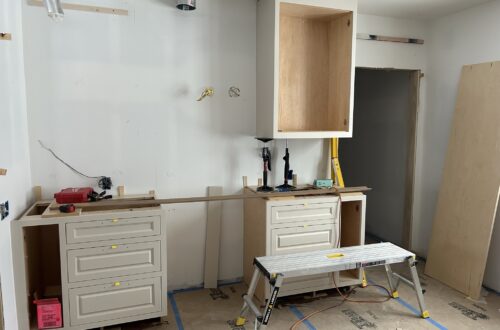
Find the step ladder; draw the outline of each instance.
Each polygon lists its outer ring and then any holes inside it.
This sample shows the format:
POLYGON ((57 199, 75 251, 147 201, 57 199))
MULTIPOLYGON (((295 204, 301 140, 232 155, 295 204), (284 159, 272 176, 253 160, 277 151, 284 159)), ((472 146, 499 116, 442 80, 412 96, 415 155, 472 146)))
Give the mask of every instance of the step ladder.
POLYGON ((400 283, 407 284, 415 290, 420 308, 422 318, 429 318, 429 313, 425 307, 423 294, 416 267, 415 254, 390 243, 374 244, 285 255, 260 257, 254 258, 254 272, 247 293, 243 297, 244 303, 236 322, 236 326, 243 326, 246 322, 245 314, 250 310, 255 316, 255 329, 263 330, 267 328, 272 311, 276 304, 279 291, 285 278, 292 278, 302 276, 315 275, 376 266, 385 266, 389 287, 393 298, 400 297, 397 290, 400 283), (261 275, 265 276, 270 283, 272 292, 263 313, 259 309, 253 301, 255 290, 261 275), (397 273, 393 273, 390 264, 407 262, 412 276, 412 282, 397 273))

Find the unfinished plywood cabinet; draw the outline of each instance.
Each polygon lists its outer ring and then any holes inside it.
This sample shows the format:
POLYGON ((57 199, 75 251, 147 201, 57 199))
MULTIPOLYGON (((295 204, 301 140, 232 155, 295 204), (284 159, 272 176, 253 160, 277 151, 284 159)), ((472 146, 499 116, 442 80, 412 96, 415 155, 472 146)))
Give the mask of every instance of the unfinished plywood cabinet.
POLYGON ((262 137, 283 138, 315 138, 352 137, 354 65, 354 52, 355 48, 357 0, 259 0, 258 4, 257 49, 257 135, 262 137))
POLYGON ((81 215, 46 218, 41 217, 49 206, 49 202, 37 202, 18 220, 11 222, 14 271, 16 279, 16 291, 19 329, 35 329, 36 314, 32 302, 36 296, 40 298, 59 298, 62 306, 63 320, 63 329, 71 330, 90 329, 146 319, 167 316, 166 229, 166 220, 163 212, 159 206, 120 210, 82 211, 81 215))
MULTIPOLYGON (((253 258, 260 256, 269 256, 311 251, 364 244, 364 221, 366 196, 360 193, 342 195, 342 201, 336 196, 328 196, 302 197, 274 200, 265 198, 259 199, 246 199, 244 206, 245 211, 244 224, 244 283, 249 284, 253 271, 253 258)), ((285 296, 334 288, 336 283, 339 287, 361 284, 363 275, 357 270, 324 275, 308 276, 285 280, 279 296, 285 296)), ((268 284, 261 279, 255 296, 261 301, 268 299, 270 292, 268 284)), ((252 189, 246 187, 246 193, 254 193, 252 189)))

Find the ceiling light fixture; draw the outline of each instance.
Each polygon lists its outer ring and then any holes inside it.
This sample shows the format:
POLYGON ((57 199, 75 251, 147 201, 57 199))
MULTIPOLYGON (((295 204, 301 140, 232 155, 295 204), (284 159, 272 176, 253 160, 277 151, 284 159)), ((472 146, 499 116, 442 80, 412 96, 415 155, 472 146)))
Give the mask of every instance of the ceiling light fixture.
POLYGON ((195 10, 196 8, 196 0, 177 0, 177 8, 181 10, 188 11, 195 10))
POLYGON ((59 22, 63 20, 64 16, 64 12, 62 8, 61 1, 59 0, 43 0, 43 2, 47 10, 48 16, 54 20, 54 21, 59 22))

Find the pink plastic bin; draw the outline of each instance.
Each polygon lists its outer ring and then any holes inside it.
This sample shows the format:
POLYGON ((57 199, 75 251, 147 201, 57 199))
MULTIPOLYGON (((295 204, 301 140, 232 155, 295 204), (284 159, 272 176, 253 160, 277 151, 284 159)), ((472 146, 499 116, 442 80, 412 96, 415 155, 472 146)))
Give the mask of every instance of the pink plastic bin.
POLYGON ((37 306, 37 313, 38 329, 47 329, 62 328, 62 320, 61 305, 58 298, 53 298, 51 299, 43 299, 35 300, 34 302, 37 306))

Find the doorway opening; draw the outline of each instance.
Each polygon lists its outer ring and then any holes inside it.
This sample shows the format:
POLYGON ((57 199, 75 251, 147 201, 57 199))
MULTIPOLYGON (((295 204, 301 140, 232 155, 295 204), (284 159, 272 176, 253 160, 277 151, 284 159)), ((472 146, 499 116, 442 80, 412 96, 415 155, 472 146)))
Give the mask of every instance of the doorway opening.
POLYGON ((420 76, 420 70, 408 70, 356 68, 353 139, 342 139, 340 146, 340 160, 345 181, 350 186, 366 185, 373 189, 369 194, 366 217, 366 234, 376 239, 390 242, 411 249, 411 239, 413 204, 416 137, 420 76))

